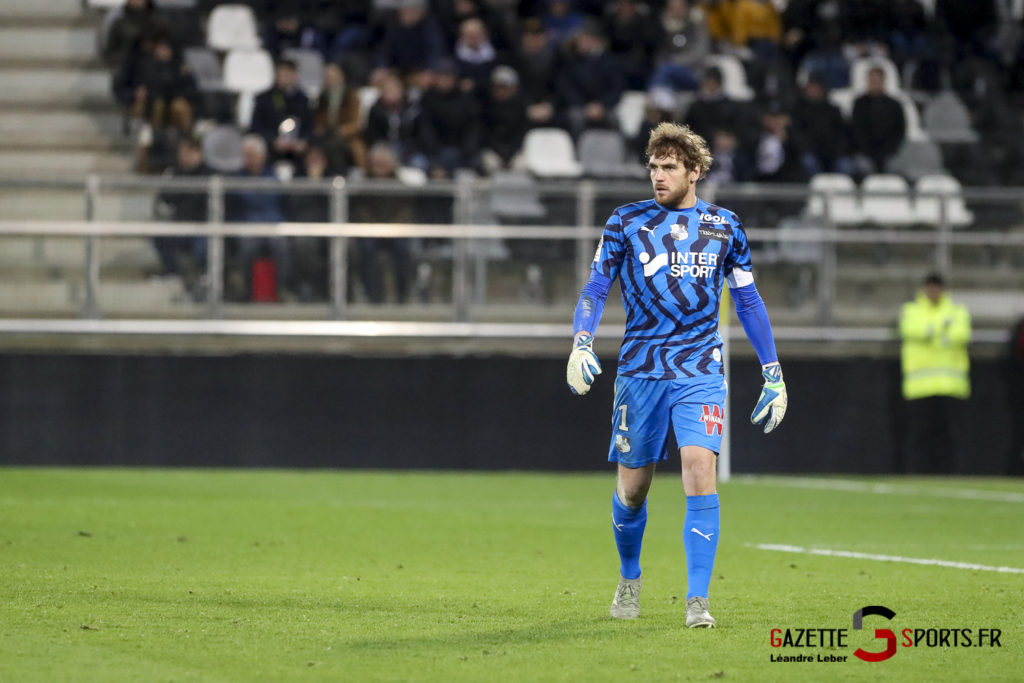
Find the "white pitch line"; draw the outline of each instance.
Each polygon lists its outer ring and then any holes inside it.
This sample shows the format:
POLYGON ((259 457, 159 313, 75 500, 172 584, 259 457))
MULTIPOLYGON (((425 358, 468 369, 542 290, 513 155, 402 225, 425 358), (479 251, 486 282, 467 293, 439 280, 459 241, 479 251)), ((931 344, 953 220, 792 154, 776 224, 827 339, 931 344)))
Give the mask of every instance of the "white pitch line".
POLYGON ((944 560, 932 558, 917 558, 816 548, 807 548, 798 546, 775 544, 755 544, 756 549, 763 550, 846 558, 945 567, 958 569, 995 572, 999 573, 1024 574, 1024 568, 1020 568, 1004 566, 993 566, 944 560))
POLYGON ((1016 503, 1024 503, 1024 493, 978 489, 961 489, 949 487, 927 487, 919 485, 875 483, 837 479, 763 476, 752 475, 731 478, 731 482, 743 484, 758 484, 792 488, 842 491, 886 495, 909 495, 1016 503))

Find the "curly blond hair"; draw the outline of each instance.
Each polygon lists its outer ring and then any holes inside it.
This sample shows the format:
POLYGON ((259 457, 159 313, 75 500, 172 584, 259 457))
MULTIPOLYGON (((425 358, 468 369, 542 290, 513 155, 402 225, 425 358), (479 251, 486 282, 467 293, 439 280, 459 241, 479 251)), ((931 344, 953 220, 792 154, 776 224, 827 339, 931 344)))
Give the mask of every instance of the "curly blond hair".
POLYGON ((647 158, 656 158, 664 156, 675 156, 689 170, 699 170, 702 179, 710 168, 713 159, 705 139, 694 132, 686 125, 669 122, 663 122, 651 131, 646 151, 647 158))

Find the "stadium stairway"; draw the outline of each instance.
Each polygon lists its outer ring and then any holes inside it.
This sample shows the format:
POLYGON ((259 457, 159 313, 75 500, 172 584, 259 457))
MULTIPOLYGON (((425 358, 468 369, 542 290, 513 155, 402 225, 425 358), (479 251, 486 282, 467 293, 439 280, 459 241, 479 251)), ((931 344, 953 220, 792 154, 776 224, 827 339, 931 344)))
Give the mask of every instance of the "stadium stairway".
MULTIPOLYGON (((0 217, 11 220, 82 220, 85 216, 85 199, 82 187, 11 184, 10 180, 71 180, 81 183, 88 174, 121 175, 132 172, 133 159, 131 141, 122 131, 122 114, 110 91, 111 74, 99 57, 97 37, 103 14, 86 9, 82 0, 3 0, 0 4, 0 217)), ((84 241, 65 238, 14 238, 0 239, 0 315, 74 315, 82 308, 84 269, 84 241)), ((157 265, 156 254, 145 239, 104 240, 101 246, 101 296, 117 309, 154 310, 182 299, 181 282, 147 276, 157 265)), ((104 195, 96 208, 98 219, 143 219, 151 216, 153 196, 148 192, 116 196, 104 195)))

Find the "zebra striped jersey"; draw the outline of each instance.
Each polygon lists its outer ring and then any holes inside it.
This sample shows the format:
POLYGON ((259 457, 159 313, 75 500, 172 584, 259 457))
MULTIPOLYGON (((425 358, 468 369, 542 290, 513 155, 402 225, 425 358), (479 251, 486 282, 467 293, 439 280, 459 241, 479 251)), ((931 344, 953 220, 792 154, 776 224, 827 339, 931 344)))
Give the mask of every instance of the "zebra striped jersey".
POLYGON ((723 284, 727 281, 730 287, 741 287, 753 283, 748 242, 739 218, 732 212, 699 199, 692 208, 670 210, 651 199, 625 205, 616 209, 605 226, 591 269, 613 280, 618 276, 626 315, 626 329, 619 357, 619 375, 652 379, 683 379, 722 375, 721 337, 718 332, 719 309, 723 284))

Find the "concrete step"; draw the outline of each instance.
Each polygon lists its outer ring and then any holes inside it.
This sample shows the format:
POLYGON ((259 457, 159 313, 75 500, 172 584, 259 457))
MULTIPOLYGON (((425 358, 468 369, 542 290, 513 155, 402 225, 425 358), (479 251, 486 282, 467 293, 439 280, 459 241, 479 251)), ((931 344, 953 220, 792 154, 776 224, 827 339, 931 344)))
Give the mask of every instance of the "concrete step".
POLYGON ((0 288, 0 315, 67 315, 80 309, 80 304, 74 301, 73 291, 78 288, 66 282, 59 281, 47 282, 15 281, 5 281, 0 288))
POLYGON ((83 3, 79 0, 3 0, 0 4, 0 20, 75 20, 92 15, 83 12, 83 3))
MULTIPOLYGON (((3 188, 0 176, 0 215, 6 220, 63 220, 73 221, 86 219, 84 189, 71 189, 51 190, 29 187, 3 188)), ((96 220, 122 221, 151 220, 153 215, 154 192, 143 192, 114 194, 110 192, 102 193, 96 209, 96 220)))
POLYGON ((0 59, 7 63, 11 60, 25 61, 36 60, 55 61, 62 60, 73 61, 94 60, 98 57, 97 40, 97 30, 90 26, 64 26, 57 25, 33 27, 0 27, 0 59))
POLYGON ((44 150, 5 150, 0 156, 0 177, 79 177, 90 172, 113 174, 127 174, 133 170, 133 160, 130 154, 117 153, 108 151, 44 150))
MULTIPOLYGON (((85 240, 81 238, 63 237, 0 237, 0 266, 3 270, 3 279, 51 279, 55 277, 77 276, 84 272, 85 256, 85 240)), ((150 240, 146 238, 119 238, 101 238, 98 245, 102 278, 127 279, 137 279, 159 266, 159 260, 150 240)))
POLYGON ((13 103, 31 103, 41 107, 56 104, 66 106, 70 104, 112 103, 111 76, 106 69, 98 68, 71 68, 11 67, 5 64, 0 69, 0 104, 13 103))

